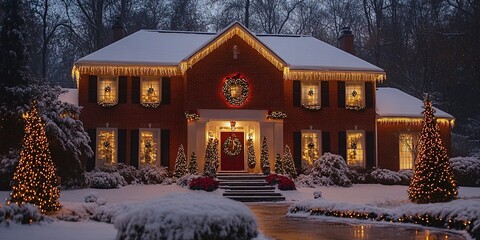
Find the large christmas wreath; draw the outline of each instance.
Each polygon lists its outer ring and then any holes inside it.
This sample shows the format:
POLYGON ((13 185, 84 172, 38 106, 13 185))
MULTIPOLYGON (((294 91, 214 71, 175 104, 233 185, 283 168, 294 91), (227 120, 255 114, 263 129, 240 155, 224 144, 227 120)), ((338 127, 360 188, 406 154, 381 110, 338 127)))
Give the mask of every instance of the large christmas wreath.
POLYGON ((242 144, 238 138, 233 134, 227 138, 223 144, 224 153, 228 155, 229 156, 235 156, 239 154, 242 150, 242 144))
POLYGON ((237 75, 227 78, 223 87, 222 91, 228 103, 229 103, 235 106, 241 106, 245 101, 248 96, 249 90, 248 82, 238 74, 237 75), (232 87, 241 87, 241 91, 238 96, 232 96, 232 87))

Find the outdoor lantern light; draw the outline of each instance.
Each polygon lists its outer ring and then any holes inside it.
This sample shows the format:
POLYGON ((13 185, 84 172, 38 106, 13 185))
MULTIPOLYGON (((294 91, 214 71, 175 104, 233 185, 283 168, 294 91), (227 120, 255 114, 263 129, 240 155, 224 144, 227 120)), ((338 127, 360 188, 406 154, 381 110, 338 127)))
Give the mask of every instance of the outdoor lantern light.
POLYGON ((235 131, 236 122, 235 121, 231 121, 230 124, 231 130, 234 131, 235 131))

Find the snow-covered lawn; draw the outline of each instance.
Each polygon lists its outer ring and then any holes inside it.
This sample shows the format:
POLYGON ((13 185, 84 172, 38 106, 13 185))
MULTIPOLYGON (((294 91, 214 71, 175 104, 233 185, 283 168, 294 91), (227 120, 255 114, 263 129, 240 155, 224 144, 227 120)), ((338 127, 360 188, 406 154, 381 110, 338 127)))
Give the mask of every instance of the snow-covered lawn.
MULTIPOLYGON (((129 185, 116 189, 89 189, 65 190, 61 192, 60 202, 64 207, 63 213, 68 213, 68 211, 77 211, 79 216, 79 222, 73 222, 55 221, 51 223, 44 222, 40 224, 26 225, 10 224, 9 227, 0 225, 0 235, 2 240, 17 239, 29 239, 33 235, 37 239, 67 239, 65 236, 70 240, 79 239, 115 239, 117 232, 112 224, 97 222, 87 219, 86 216, 100 207, 97 203, 85 203, 85 196, 94 191, 98 197, 97 202, 106 207, 124 205, 128 203, 134 204, 152 200, 173 193, 189 192, 196 193, 204 193, 200 191, 192 191, 174 184, 171 185, 129 185), (82 216, 82 211, 85 216, 82 216)), ((399 206, 409 203, 406 192, 407 186, 391 186, 371 184, 365 184, 363 185, 354 185, 350 188, 334 187, 298 188, 297 191, 282 191, 282 194, 286 196, 288 202, 294 203, 310 199, 313 199, 313 193, 321 190, 323 199, 330 201, 386 207, 399 206)), ((459 197, 465 199, 476 199, 480 200, 480 188, 466 187, 459 187, 459 197)), ((4 191, 0 193, 0 199, 6 199, 9 193, 4 191)), ((218 190, 207 194, 220 196, 223 190, 218 190)))

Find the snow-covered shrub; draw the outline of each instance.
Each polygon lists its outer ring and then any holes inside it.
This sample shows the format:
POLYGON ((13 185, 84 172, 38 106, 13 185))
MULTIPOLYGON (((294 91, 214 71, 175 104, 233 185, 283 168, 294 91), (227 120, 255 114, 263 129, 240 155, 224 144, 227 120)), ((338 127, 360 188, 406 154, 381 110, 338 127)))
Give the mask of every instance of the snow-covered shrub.
POLYGON ((314 199, 317 199, 322 197, 322 192, 320 191, 316 191, 312 194, 314 195, 314 199))
POLYGON ((87 173, 91 189, 92 188, 107 189, 116 188, 127 185, 126 181, 125 180, 118 172, 106 172, 96 169, 92 171, 87 173))
POLYGON ((117 236, 117 240, 138 239, 165 239, 172 240, 195 239, 236 240, 251 239, 257 237, 258 233, 255 217, 249 208, 242 204, 219 196, 211 196, 210 194, 194 193, 177 193, 158 199, 137 207, 117 217, 114 226, 118 231, 117 236))
POLYGON ((306 175, 302 174, 295 181, 297 185, 305 187, 326 186, 336 186, 349 187, 352 185, 352 181, 355 177, 354 171, 350 170, 342 156, 329 153, 326 153, 318 159, 314 161, 312 169, 310 174, 306 175))
POLYGON ((183 187, 189 186, 189 185, 193 179, 200 177, 200 175, 187 174, 181 177, 176 180, 176 184, 183 187))
POLYGON ((456 157, 450 159, 450 163, 454 173, 455 179, 459 185, 466 186, 480 186, 480 158, 472 157, 456 157))
POLYGON ((98 198, 98 193, 96 192, 91 192, 87 193, 88 194, 84 196, 84 198, 85 202, 88 203, 96 202, 98 198))
POLYGON ((122 214, 127 212, 132 209, 136 207, 138 207, 138 205, 130 203, 120 203, 122 204, 107 205, 101 206, 99 207, 95 210, 90 218, 96 221, 110 223, 114 223, 116 218, 117 217, 122 214))
POLYGON ((168 171, 167 169, 163 167, 151 166, 143 166, 139 169, 138 173, 138 177, 141 183, 146 184, 159 184, 163 182, 167 177, 168 179, 168 171))
POLYGON ((10 182, 13 177, 13 174, 16 166, 18 162, 19 155, 18 151, 10 151, 8 154, 4 155, 0 155, 0 190, 9 190, 10 188, 10 182))
POLYGON ((9 205, 4 205, 0 204, 0 223, 7 223, 12 222, 16 223, 27 224, 32 222, 36 222, 44 220, 44 218, 37 207, 29 203, 25 204, 19 205, 13 203, 9 205))
POLYGON ((192 179, 189 185, 189 189, 194 190, 203 190, 209 192, 216 190, 219 186, 219 182, 213 178, 211 177, 206 176, 204 177, 199 177, 192 179))
POLYGON ((413 172, 410 170, 405 170, 397 172, 386 169, 376 169, 370 173, 372 181, 375 183, 377 183, 385 185, 408 185, 412 176, 413 176, 413 172))
POLYGON ((116 165, 118 173, 124 178, 127 184, 131 184, 139 182, 138 181, 138 170, 134 167, 130 165, 122 164, 124 163, 120 163, 116 165))

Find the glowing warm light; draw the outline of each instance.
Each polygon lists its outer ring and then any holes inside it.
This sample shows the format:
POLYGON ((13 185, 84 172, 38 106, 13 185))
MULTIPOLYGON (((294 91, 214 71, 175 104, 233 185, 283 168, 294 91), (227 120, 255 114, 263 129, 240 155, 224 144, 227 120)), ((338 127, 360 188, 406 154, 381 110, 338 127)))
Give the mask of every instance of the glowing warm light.
POLYGON ((364 167, 365 166, 364 161, 364 149, 363 136, 363 132, 347 131, 347 164, 350 166, 364 167))
MULTIPOLYGON (((397 117, 381 117, 377 119, 377 122, 383 124, 398 124, 417 125, 421 125, 423 120, 423 118, 417 118, 397 117)), ((437 123, 453 127, 455 123, 455 120, 453 119, 442 118, 438 118, 436 119, 437 123)))
POLYGON ((304 70, 292 70, 288 67, 284 67, 284 79, 297 80, 311 80, 334 81, 340 80, 347 81, 376 81, 383 82, 386 78, 386 74, 383 72, 361 72, 337 71, 319 70, 315 71, 311 70, 308 71, 304 70))
POLYGON ((311 166, 315 160, 316 160, 320 157, 319 148, 319 136, 318 132, 302 132, 302 163, 304 163, 308 166, 311 166))
POLYGON ((116 155, 116 143, 115 130, 100 130, 98 134, 97 153, 98 153, 97 160, 99 161, 96 166, 100 165, 107 164, 114 164, 117 162, 116 155))
POLYGON ((101 75, 124 76, 170 76, 181 75, 182 73, 179 66, 140 66, 136 65, 124 66, 95 65, 90 65, 76 64, 72 70, 73 75, 78 82, 80 74, 93 75, 101 75))
POLYGON ((157 165, 158 157, 158 139, 156 135, 156 132, 152 131, 144 130, 140 132, 140 161, 141 165, 157 165))

